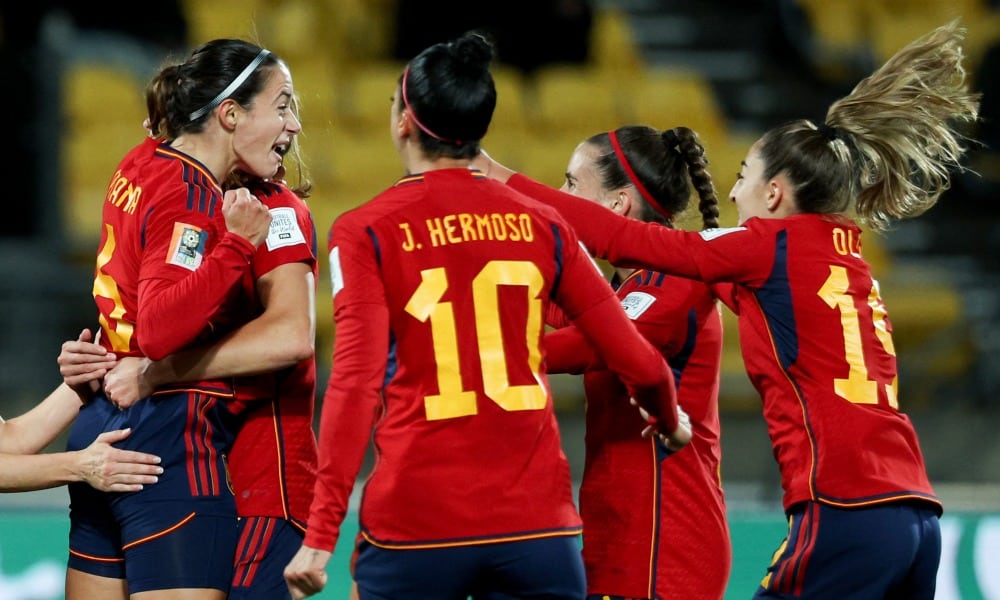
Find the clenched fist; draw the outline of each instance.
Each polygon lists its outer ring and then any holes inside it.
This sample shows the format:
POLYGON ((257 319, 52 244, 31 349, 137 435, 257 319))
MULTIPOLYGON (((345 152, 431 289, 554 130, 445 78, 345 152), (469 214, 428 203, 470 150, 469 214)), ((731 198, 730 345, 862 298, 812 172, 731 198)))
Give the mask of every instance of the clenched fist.
POLYGON ((261 202, 245 187, 225 191, 222 209, 228 231, 247 239, 255 246, 259 246, 267 237, 271 220, 271 214, 265 205, 261 202))

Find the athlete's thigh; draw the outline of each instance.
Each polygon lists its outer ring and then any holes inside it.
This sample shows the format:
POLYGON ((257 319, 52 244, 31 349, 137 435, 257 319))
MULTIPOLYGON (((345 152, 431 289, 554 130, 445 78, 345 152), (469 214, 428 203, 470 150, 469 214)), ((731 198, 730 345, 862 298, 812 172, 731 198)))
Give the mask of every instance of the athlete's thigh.
POLYGON ((283 573, 285 568, 300 548, 304 539, 301 531, 284 519, 269 517, 246 517, 240 519, 240 535, 237 547, 234 574, 229 600, 279 600, 291 598, 283 573))
POLYGON ((97 598, 109 600, 126 600, 128 596, 127 584, 124 579, 104 577, 85 572, 68 567, 66 574, 65 585, 65 600, 91 600, 97 598))
POLYGON ((571 600, 584 600, 586 591, 586 582, 579 541, 574 535, 493 544, 482 547, 488 553, 488 567, 478 581, 472 597, 476 600, 510 600, 536 598, 571 600))

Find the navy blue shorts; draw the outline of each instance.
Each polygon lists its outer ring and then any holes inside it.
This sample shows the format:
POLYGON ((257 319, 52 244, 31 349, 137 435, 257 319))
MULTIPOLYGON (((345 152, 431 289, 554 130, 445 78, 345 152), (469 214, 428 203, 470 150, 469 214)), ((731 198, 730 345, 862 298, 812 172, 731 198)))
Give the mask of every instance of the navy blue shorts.
POLYGON ((579 538, 570 536, 456 547, 400 550, 379 548, 363 540, 359 543, 354 571, 360 600, 397 600, 401 598, 418 598, 425 600, 508 600, 532 598, 583 600, 587 594, 579 538))
POLYGON ((238 532, 236 519, 228 514, 220 514, 210 506, 205 506, 203 513, 190 512, 191 506, 175 506, 170 503, 164 503, 160 506, 144 506, 143 512, 134 514, 119 528, 118 511, 81 511, 71 508, 70 546, 69 567, 92 575, 127 580, 130 593, 177 588, 208 588, 229 590, 233 558, 238 532), (142 536, 136 532, 152 532, 142 536))
POLYGON ((235 503, 224 459, 236 431, 237 417, 228 413, 223 400, 201 393, 178 393, 140 400, 134 407, 121 411, 99 396, 82 408, 70 432, 67 448, 71 451, 89 446, 100 432, 131 426, 133 435, 115 446, 158 454, 164 470, 157 483, 133 493, 102 493, 83 483, 70 484, 70 548, 69 567, 88 574, 127 580, 130 593, 175 588, 208 588, 228 590, 232 579, 234 556, 238 534, 235 503))
POLYGON ((240 537, 237 549, 235 569, 229 600, 282 600, 291 598, 284 576, 284 569, 300 548, 304 539, 303 532, 286 520, 272 517, 251 517, 240 519, 240 537))
POLYGON ((758 599, 867 600, 933 600, 942 545, 937 507, 919 503, 894 503, 859 509, 842 509, 808 501, 789 513, 789 535, 775 553, 774 558, 754 597, 758 599))

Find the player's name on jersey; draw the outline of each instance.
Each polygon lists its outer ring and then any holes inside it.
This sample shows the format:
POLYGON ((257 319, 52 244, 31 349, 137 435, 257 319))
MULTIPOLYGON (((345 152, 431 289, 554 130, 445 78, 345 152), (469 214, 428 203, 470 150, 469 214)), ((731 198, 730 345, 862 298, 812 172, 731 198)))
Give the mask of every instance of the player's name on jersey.
POLYGON ((121 176, 121 170, 119 169, 112 178, 105 200, 129 214, 133 214, 138 204, 142 191, 141 186, 135 186, 128 178, 121 176))
POLYGON ((534 242, 533 221, 528 213, 458 213, 427 219, 420 223, 399 222, 403 237, 401 243, 401 249, 408 252, 427 247, 437 247, 452 244, 483 241, 534 242))

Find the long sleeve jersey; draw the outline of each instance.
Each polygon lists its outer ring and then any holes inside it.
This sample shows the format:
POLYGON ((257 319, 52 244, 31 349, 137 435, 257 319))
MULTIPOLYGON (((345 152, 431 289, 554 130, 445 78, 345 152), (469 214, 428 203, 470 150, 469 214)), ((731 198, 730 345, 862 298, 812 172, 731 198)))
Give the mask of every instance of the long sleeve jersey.
POLYGON ((376 463, 366 482, 359 516, 361 534, 373 544, 393 548, 427 547, 578 534, 581 523, 573 502, 568 465, 562 450, 542 354, 543 317, 547 303, 556 302, 604 354, 603 359, 631 386, 640 402, 660 417, 668 431, 676 427, 676 396, 670 371, 655 349, 641 338, 606 282, 569 227, 555 212, 504 186, 468 169, 444 169, 406 177, 365 205, 338 217, 331 230, 329 245, 336 335, 332 370, 324 399, 320 428, 320 468, 305 544, 330 550, 334 546, 373 426, 376 463), (619 345, 635 346, 634 358, 607 352, 619 345))
MULTIPOLYGON (((235 383, 237 398, 246 401, 248 408, 229 457, 229 465, 238 513, 241 517, 275 517, 285 519, 304 530, 312 497, 317 465, 317 443, 313 429, 316 386, 316 359, 312 356, 287 369, 254 377, 237 379, 235 383)), ((253 272, 245 278, 247 297, 256 298, 256 280, 276 268, 291 263, 305 263, 318 276, 316 232, 310 211, 305 202, 283 184, 257 182, 251 186, 251 192, 267 206, 273 216, 268 236, 258 249, 253 261, 253 272)))
POLYGON ((940 506, 929 481, 915 429, 907 416, 898 410, 896 358, 888 312, 861 251, 861 231, 852 221, 835 215, 803 214, 781 219, 749 219, 739 227, 693 232, 674 230, 611 215, 601 208, 516 174, 508 184, 560 210, 592 253, 620 266, 641 266, 711 283, 732 282, 732 296, 726 301, 738 314, 740 344, 747 375, 761 396, 764 416, 781 475, 785 508, 810 500, 844 508, 912 499, 940 506))
POLYGON ((718 400, 723 326, 716 299, 706 283, 639 269, 618 285, 617 294, 626 312, 642 335, 661 352, 672 369, 678 390, 678 402, 691 419, 693 439, 685 448, 668 456, 658 442, 640 437, 641 417, 622 408, 628 406, 628 392, 616 375, 604 368, 576 328, 570 325, 547 334, 544 339, 550 372, 583 372, 586 401, 585 467, 579 495, 580 512, 584 523, 583 552, 589 594, 600 597, 718 599, 724 594, 733 558, 720 475, 721 451, 718 400))

